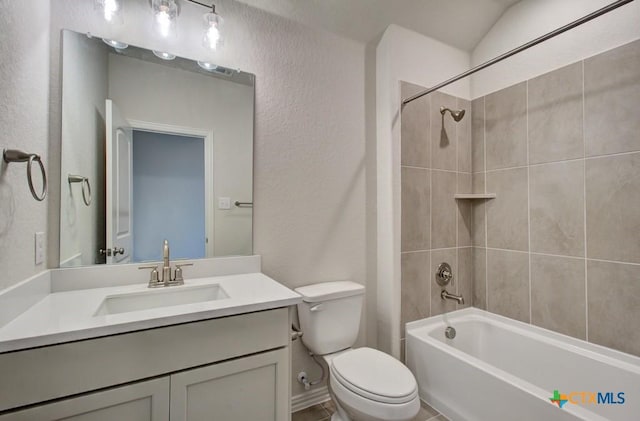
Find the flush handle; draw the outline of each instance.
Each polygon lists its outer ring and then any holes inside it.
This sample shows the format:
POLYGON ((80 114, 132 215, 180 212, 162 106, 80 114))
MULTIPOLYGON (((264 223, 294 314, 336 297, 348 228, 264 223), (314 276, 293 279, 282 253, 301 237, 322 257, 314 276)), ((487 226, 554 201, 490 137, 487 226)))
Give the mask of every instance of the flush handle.
POLYGON ((324 309, 324 305, 321 303, 313 306, 308 310, 311 312, 315 312, 322 311, 324 309))

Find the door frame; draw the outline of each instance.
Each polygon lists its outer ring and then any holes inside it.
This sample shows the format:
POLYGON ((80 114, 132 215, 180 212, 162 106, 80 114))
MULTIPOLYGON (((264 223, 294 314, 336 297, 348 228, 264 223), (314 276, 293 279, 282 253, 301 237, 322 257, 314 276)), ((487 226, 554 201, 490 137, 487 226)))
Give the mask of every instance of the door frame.
POLYGON ((132 119, 128 119, 132 129, 135 130, 182 136, 186 136, 199 137, 204 139, 204 154, 205 214, 205 233, 206 237, 205 245, 206 257, 214 257, 214 191, 214 132, 211 130, 168 124, 158 123, 132 119))

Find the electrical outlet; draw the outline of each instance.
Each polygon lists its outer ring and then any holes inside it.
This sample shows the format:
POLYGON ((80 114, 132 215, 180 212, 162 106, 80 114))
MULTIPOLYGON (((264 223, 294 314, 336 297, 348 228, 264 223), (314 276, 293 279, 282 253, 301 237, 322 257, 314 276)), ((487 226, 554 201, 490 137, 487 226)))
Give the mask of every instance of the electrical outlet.
POLYGON ((45 248, 45 232, 35 232, 35 264, 38 265, 42 264, 44 262, 45 248))

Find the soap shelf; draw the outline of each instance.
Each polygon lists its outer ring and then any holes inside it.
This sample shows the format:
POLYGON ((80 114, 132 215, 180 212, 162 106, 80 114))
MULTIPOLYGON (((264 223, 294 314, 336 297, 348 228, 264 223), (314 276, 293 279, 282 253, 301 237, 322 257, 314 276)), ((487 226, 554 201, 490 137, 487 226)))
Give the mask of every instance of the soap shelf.
POLYGON ((476 200, 493 199, 497 197, 495 193, 483 193, 479 194, 455 194, 454 197, 457 200, 476 200))

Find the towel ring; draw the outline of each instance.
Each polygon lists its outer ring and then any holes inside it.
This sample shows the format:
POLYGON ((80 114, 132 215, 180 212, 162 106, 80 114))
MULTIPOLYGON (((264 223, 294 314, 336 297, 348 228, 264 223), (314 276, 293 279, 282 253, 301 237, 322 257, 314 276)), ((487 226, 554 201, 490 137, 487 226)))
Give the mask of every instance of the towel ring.
POLYGON ((83 200, 86 206, 90 206, 92 199, 90 182, 88 178, 83 176, 68 174, 68 184, 77 183, 82 183, 82 192, 83 200))
POLYGON ((40 156, 36 154, 30 154, 17 150, 3 150, 3 158, 6 163, 17 162, 27 162, 27 179, 30 191, 35 200, 42 201, 45 199, 47 191, 47 181, 46 172, 40 156), (42 188, 42 192, 38 195, 33 184, 32 171, 32 165, 33 161, 37 161, 41 171, 43 183, 42 188))

